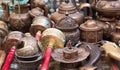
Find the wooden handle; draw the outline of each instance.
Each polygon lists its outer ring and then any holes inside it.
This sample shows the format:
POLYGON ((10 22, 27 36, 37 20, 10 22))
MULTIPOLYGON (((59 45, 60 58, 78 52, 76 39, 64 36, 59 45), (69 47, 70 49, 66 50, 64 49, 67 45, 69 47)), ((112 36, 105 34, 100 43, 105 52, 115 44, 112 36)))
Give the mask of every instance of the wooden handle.
POLYGON ((1 50, 0 51, 0 70, 1 70, 3 64, 5 59, 6 55, 5 51, 1 50))
POLYGON ((16 48, 14 47, 12 47, 7 57, 4 65, 2 69, 3 70, 9 70, 10 68, 10 66, 14 59, 16 48))
POLYGON ((39 41, 42 35, 41 36, 41 31, 38 31, 35 36, 35 38, 39 41))
POLYGON ((111 62, 113 69, 114 70, 119 70, 119 69, 118 65, 114 62, 111 62))
POLYGON ((44 60, 44 61, 40 70, 48 70, 50 61, 51 59, 52 47, 48 47, 45 53, 44 60))

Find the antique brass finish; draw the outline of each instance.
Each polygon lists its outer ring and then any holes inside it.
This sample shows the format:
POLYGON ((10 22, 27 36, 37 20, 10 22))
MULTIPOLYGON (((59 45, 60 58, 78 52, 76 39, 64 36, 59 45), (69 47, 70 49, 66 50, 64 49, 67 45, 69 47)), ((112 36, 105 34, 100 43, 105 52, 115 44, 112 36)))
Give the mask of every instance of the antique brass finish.
POLYGON ((103 31, 101 26, 99 26, 99 23, 94 20, 87 20, 86 22, 80 25, 81 33, 81 40, 85 42, 92 43, 97 42, 103 40, 103 31))
POLYGON ((63 33, 59 30, 55 28, 50 28, 46 29, 44 32, 43 30, 42 36, 40 40, 42 45, 43 45, 44 50, 46 50, 46 48, 50 45, 48 44, 52 43, 52 40, 54 42, 52 46, 53 49, 58 48, 63 48, 64 46, 65 37, 63 33))
POLYGON ((49 18, 42 16, 38 16, 40 17, 37 17, 33 19, 33 23, 32 23, 30 28, 30 32, 34 37, 35 35, 38 31, 40 31, 42 32, 48 28, 52 27, 52 23, 50 19, 49 18))
POLYGON ((115 43, 111 42, 108 42, 106 43, 102 46, 100 47, 107 53, 105 54, 109 54, 107 55, 114 59, 120 61, 120 49, 115 43))

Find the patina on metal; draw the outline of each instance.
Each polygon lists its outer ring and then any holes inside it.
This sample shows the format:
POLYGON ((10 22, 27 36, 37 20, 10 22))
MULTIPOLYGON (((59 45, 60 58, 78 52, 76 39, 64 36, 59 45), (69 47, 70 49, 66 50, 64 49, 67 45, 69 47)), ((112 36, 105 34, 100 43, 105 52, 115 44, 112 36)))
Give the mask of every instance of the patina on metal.
POLYGON ((31 33, 27 33, 25 37, 21 38, 17 45, 17 48, 15 53, 17 62, 18 62, 20 69, 21 70, 32 70, 30 69, 34 70, 38 70, 37 69, 39 65, 40 63, 41 65, 41 61, 43 57, 43 52, 41 43, 37 41, 34 37, 29 34, 31 33))
POLYGON ((71 40, 72 44, 73 45, 74 45, 79 41, 80 37, 80 31, 78 27, 79 27, 79 26, 75 20, 68 16, 70 15, 66 14, 66 17, 61 19, 58 23, 59 24, 55 24, 55 26, 56 28, 61 30, 64 34, 66 38, 66 41, 71 40))
POLYGON ((28 12, 30 10, 29 6, 31 5, 27 3, 28 4, 19 5, 15 5, 14 8, 15 8, 13 13, 11 14, 8 12, 10 11, 9 8, 9 3, 3 2, 2 4, 4 11, 5 16, 5 20, 10 23, 10 28, 13 30, 22 31, 23 32, 27 32, 29 30, 31 23, 31 18, 28 12))
MULTIPOLYGON (((98 48, 102 45, 100 43, 104 41, 102 41, 98 43, 91 43, 83 42, 79 42, 78 45, 75 46, 79 48, 77 49, 82 48, 83 48, 90 53, 90 55, 87 60, 88 61, 85 61, 81 64, 84 66, 79 68, 82 68, 84 69, 84 67, 88 67, 89 69, 89 66, 94 68, 94 65, 95 67, 100 58, 101 54, 102 53, 100 48, 98 48)), ((96 68, 97 68, 97 67, 96 66, 96 68)))
POLYGON ((94 20, 87 20, 86 22, 80 25, 81 35, 81 40, 85 42, 92 43, 98 42, 102 40, 103 40, 103 30, 101 26, 99 26, 99 23, 94 20))
POLYGON ((46 4, 44 0, 30 0, 31 8, 32 9, 36 7, 42 8, 44 10, 44 14, 47 18, 48 16, 48 6, 47 8, 46 4))
POLYGON ((92 6, 98 13, 99 11, 99 14, 103 15, 101 16, 112 17, 116 17, 120 16, 120 1, 118 0, 93 0, 92 6), (113 15, 113 13, 114 13, 114 14, 113 15))
POLYGON ((31 35, 35 36, 35 34, 39 31, 43 32, 45 30, 48 28, 52 27, 52 23, 50 19, 44 16, 40 16, 38 17, 37 17, 33 19, 33 23, 31 24, 30 31, 31 35))
POLYGON ((29 8, 30 4, 26 4, 24 5, 16 5, 15 8, 14 13, 11 14, 9 18, 10 28, 11 26, 12 30, 16 30, 24 32, 30 31, 29 30, 31 23, 31 18, 28 12, 29 10, 29 8))
POLYGON ((17 43, 17 47, 20 47, 18 48, 17 48, 16 52, 16 56, 18 57, 25 58, 23 57, 27 58, 31 56, 33 57, 35 55, 39 52, 38 45, 38 43, 36 39, 32 36, 26 36, 22 38, 21 38, 18 44, 17 43))
POLYGON ((33 8, 33 9, 29 11, 30 16, 33 18, 41 16, 44 16, 44 13, 43 13, 41 8, 37 7, 35 8, 33 8))
POLYGON ((2 44, 2 49, 5 50, 6 54, 7 52, 7 55, 10 50, 12 46, 16 46, 19 40, 23 37, 24 37, 24 34, 22 32, 16 31, 12 31, 14 32, 10 32, 3 40, 1 46, 2 44))
POLYGON ((69 41, 66 46, 65 48, 61 49, 55 49, 53 53, 52 54, 53 59, 56 61, 60 62, 60 70, 68 70, 72 69, 73 70, 77 70, 80 65, 81 65, 81 61, 85 61, 83 60, 87 59, 88 55, 89 57, 89 52, 88 52, 83 48, 79 48, 79 49, 75 47, 72 46, 70 41, 69 41))
POLYGON ((119 46, 120 42, 120 21, 118 21, 118 24, 117 22, 115 29, 116 27, 116 31, 111 33, 112 36, 111 37, 113 42, 115 42, 119 47, 120 45, 119 46))
MULTIPOLYGON (((74 19, 76 20, 76 21, 79 25, 82 24, 84 17, 84 15, 82 11, 79 12, 75 6, 74 6, 72 2, 67 3, 63 2, 62 3, 59 8, 58 11, 57 11, 51 15, 51 19, 57 24, 61 19, 65 17, 66 11, 68 11, 69 16, 74 19)), ((80 9, 84 8, 85 7, 90 7, 90 5, 86 4, 81 4, 80 9)))

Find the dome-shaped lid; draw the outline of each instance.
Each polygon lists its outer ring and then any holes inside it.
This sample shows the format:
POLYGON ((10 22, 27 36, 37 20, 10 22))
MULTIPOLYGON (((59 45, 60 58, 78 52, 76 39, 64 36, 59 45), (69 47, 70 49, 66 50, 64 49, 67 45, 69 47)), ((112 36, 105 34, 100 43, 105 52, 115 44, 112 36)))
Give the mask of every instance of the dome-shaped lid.
POLYGON ((94 31, 102 29, 103 28, 99 26, 97 22, 98 21, 92 20, 87 20, 86 22, 80 25, 80 29, 82 30, 89 31, 94 31))
POLYGON ((30 16, 34 18, 40 16, 44 16, 44 15, 41 8, 37 7, 35 8, 33 8, 30 12, 29 10, 29 14, 32 15, 30 16))
POLYGON ((18 31, 13 31, 9 33, 7 37, 8 41, 10 39, 14 39, 19 41, 23 36, 24 38, 24 34, 22 32, 18 31))
POLYGON ((59 8, 59 13, 65 14, 65 13, 67 10, 69 14, 76 12, 78 10, 76 8, 71 2, 69 3, 62 2, 62 3, 59 8))
POLYGON ((57 23, 59 24, 56 24, 56 28, 60 29, 61 30, 72 30, 78 28, 78 25, 76 21, 67 15, 66 16, 66 17, 62 19, 57 23))
POLYGON ((120 1, 116 0, 102 0, 101 2, 101 0, 97 2, 96 7, 97 8, 101 9, 102 11, 109 10, 107 11, 112 11, 115 10, 113 11, 118 10, 120 9, 120 1))

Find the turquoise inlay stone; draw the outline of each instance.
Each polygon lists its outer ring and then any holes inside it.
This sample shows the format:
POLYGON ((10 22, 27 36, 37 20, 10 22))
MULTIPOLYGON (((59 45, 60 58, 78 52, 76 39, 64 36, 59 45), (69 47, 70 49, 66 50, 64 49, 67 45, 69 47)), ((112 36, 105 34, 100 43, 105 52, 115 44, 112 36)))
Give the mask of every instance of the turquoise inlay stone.
POLYGON ((120 47, 120 44, 117 45, 120 47))
POLYGON ((30 0, 23 0, 17 1, 19 0, 14 0, 15 4, 20 4, 21 5, 25 4, 30 0))
POLYGON ((0 14, 3 14, 3 10, 1 8, 0 10, 0 14))
POLYGON ((13 4, 9 4, 9 8, 10 12, 9 13, 11 14, 13 12, 14 6, 13 4))
POLYGON ((66 42, 66 40, 63 40, 64 45, 66 42))
POLYGON ((14 5, 10 4, 9 7, 9 9, 14 9, 14 5))

